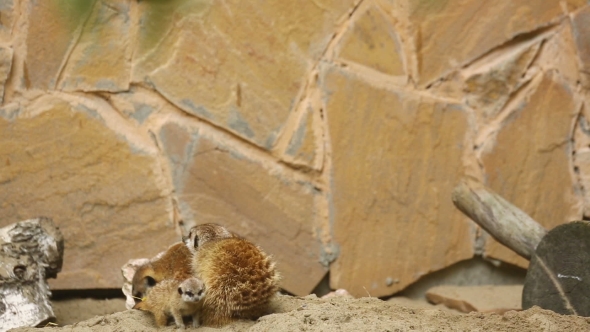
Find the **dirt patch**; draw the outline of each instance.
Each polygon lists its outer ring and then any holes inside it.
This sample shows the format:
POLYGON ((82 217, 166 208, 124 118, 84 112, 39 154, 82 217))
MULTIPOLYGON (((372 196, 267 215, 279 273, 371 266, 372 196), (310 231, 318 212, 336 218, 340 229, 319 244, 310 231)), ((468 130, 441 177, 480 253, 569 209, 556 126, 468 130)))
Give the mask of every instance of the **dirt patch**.
MULTIPOLYGON (((536 307, 525 311, 510 311, 502 315, 477 313, 461 314, 435 309, 410 308, 391 301, 387 302, 374 298, 354 299, 339 297, 323 300, 312 295, 305 297, 279 296, 273 304, 275 313, 262 317, 257 322, 239 321, 219 329, 201 327, 198 331, 271 331, 275 332, 292 331, 449 331, 590 331, 590 318, 560 315, 536 307)), ((147 313, 134 310, 126 311, 97 317, 65 327, 49 327, 41 329, 31 328, 21 328, 12 331, 28 332, 49 331, 90 331, 94 332, 111 331, 129 332, 134 331, 157 331, 152 317, 147 313)), ((175 330, 170 326, 163 330, 175 330)))
POLYGON ((82 299, 62 299, 52 301, 54 313, 57 318, 57 322, 60 326, 69 325, 89 319, 98 316, 106 315, 126 310, 124 299, 104 299, 100 300, 91 298, 86 298, 82 299))

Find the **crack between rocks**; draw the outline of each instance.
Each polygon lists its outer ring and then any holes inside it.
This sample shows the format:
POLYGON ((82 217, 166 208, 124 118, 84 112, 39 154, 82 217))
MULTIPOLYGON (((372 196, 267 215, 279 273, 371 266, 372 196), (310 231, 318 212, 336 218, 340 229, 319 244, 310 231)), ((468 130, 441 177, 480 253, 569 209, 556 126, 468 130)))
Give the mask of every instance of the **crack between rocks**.
POLYGON ((542 70, 528 80, 524 82, 517 90, 513 91, 501 110, 494 118, 487 121, 487 125, 477 133, 474 143, 476 147, 476 155, 479 161, 481 158, 486 142, 489 143, 495 141, 491 137, 495 135, 502 127, 502 124, 514 114, 514 112, 518 111, 518 103, 525 100, 532 93, 533 93, 540 81, 543 75, 542 70))
POLYGON ((536 39, 542 40, 546 39, 558 29, 566 18, 567 16, 563 15, 555 19, 555 21, 540 26, 530 31, 520 33, 514 36, 510 39, 488 50, 482 54, 466 61, 462 64, 450 69, 450 71, 437 78, 423 84, 426 90, 430 89, 433 85, 442 80, 447 80, 455 73, 463 69, 465 69, 479 62, 495 53, 500 53, 522 44, 526 44, 536 39))
MULTIPOLYGON (((275 156, 270 154, 268 150, 264 149, 226 129, 204 119, 188 113, 177 106, 155 87, 151 87, 151 91, 155 93, 167 104, 174 114, 186 119, 190 119, 203 127, 207 132, 206 137, 211 138, 223 145, 231 147, 243 155, 249 160, 266 166, 266 168, 272 168, 272 166, 279 165, 286 168, 282 171, 288 171, 287 173, 293 175, 296 180, 299 179, 315 185, 316 181, 314 177, 298 171, 297 167, 286 163, 275 156)), ((221 151, 228 152, 220 146, 217 150, 221 151)), ((133 87, 137 83, 132 83, 133 87)))
MULTIPOLYGON (((353 6, 347 15, 347 19, 346 19, 332 36, 330 40, 327 44, 317 61, 313 65, 309 73, 307 78, 306 83, 302 90, 306 92, 309 91, 309 83, 315 81, 314 78, 316 72, 319 66, 322 62, 326 61, 333 62, 333 54, 328 54, 333 52, 340 39, 347 31, 347 27, 349 27, 352 23, 354 14, 356 13, 358 9, 366 0, 360 0, 353 6)), ((307 93, 304 93, 299 99, 294 109, 298 109, 302 101, 306 99, 307 93)))
MULTIPOLYGON (((326 144, 321 148, 317 148, 315 152, 323 154, 322 156, 316 155, 316 160, 321 157, 321 164, 308 166, 297 162, 296 157, 286 157, 286 153, 290 140, 301 123, 306 112, 304 102, 316 100, 321 97, 321 91, 318 91, 319 69, 321 63, 328 63, 333 62, 334 54, 334 49, 338 44, 343 35, 348 31, 348 27, 351 25, 358 10, 365 0, 359 0, 341 19, 343 21, 335 31, 318 58, 309 70, 296 102, 281 132, 277 138, 275 145, 273 149, 276 153, 280 163, 295 170, 310 172, 319 176, 325 169, 326 156, 326 144)), ((326 137, 327 127, 324 120, 321 132, 322 139, 326 137)), ((310 116, 314 117, 316 110, 312 109, 310 116)), ((325 9, 320 6, 314 0, 314 4, 324 11, 325 9)), ((312 135, 318 134, 314 129, 312 135)), ((314 119, 311 123, 316 123, 317 119, 314 119)), ((323 121, 323 115, 319 118, 323 121)), ((312 138, 317 141, 318 137, 312 138)))
POLYGON ((67 51, 57 73, 56 78, 53 89, 58 90, 59 83, 61 82, 64 74, 65 69, 68 63, 71 56, 79 42, 84 32, 84 30, 90 18, 94 12, 99 1, 95 0, 92 6, 92 9, 88 11, 88 15, 87 16, 82 23, 76 30, 78 30, 75 37, 67 51))

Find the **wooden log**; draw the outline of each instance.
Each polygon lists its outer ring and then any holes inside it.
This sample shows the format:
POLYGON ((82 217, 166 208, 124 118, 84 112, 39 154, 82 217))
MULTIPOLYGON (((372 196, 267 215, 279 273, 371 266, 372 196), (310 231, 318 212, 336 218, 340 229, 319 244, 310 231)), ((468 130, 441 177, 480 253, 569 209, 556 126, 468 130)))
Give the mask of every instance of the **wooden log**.
POLYGON ((48 297, 51 295, 46 279, 56 277, 62 266, 63 259, 64 243, 62 234, 49 218, 38 218, 19 222, 0 229, 0 332, 6 331, 12 328, 24 326, 35 326, 56 320, 48 297))
POLYGON ((484 229, 498 241, 518 254, 526 259, 530 260, 538 245, 547 232, 543 227, 524 212, 504 199, 482 184, 470 179, 465 179, 453 190, 452 199, 457 208, 469 217, 484 229))

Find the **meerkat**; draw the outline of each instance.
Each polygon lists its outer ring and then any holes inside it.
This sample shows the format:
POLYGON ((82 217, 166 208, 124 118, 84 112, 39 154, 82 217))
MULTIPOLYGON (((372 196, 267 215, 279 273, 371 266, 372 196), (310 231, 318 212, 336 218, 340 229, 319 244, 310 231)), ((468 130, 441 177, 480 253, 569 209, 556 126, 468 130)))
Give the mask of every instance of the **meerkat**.
POLYGON ((158 283, 166 279, 184 280, 192 276, 192 253, 184 243, 180 242, 172 245, 159 257, 145 264, 138 268, 133 277, 132 284, 132 294, 137 302, 142 298, 147 295, 148 291, 158 283))
POLYGON ((200 279, 192 277, 182 281, 171 279, 167 279, 162 281, 152 288, 147 296, 132 308, 151 312, 154 316, 157 326, 162 327, 166 326, 168 321, 168 317, 172 316, 177 327, 185 328, 183 317, 188 316, 192 316, 192 321, 193 327, 199 327, 199 313, 201 306, 201 301, 206 293, 205 285, 200 279))
POLYGON ((182 239, 193 253, 193 267, 194 275, 202 280, 207 288, 207 293, 204 298, 201 316, 203 325, 218 327, 229 323, 235 319, 256 319, 266 313, 269 302, 278 291, 279 274, 276 270, 274 261, 256 245, 232 233, 222 226, 215 224, 204 224, 193 227, 190 231, 189 236, 182 239))

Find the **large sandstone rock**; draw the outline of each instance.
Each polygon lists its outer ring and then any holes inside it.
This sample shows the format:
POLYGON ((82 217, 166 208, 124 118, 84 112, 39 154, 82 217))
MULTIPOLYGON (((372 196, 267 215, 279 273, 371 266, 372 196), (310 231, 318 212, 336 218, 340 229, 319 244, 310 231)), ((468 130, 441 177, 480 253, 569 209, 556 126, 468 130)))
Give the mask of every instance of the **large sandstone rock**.
POLYGON ((436 80, 483 55, 492 49, 512 39, 520 34, 527 33, 543 28, 564 16, 564 6, 571 10, 586 5, 588 1, 582 0, 555 1, 537 0, 519 0, 498 2, 474 0, 422 1, 413 0, 405 0, 402 8, 407 9, 407 13, 411 27, 408 32, 413 35, 416 47, 419 78, 418 83, 423 86, 436 80))
POLYGON ((2 104, 4 97, 5 85, 12 67, 13 53, 12 48, 0 46, 0 104, 2 104))
POLYGON ((277 260, 279 270, 282 275, 281 287, 292 293, 300 295, 308 294, 322 278, 327 270, 318 262, 321 251, 320 241, 315 237, 315 208, 314 200, 320 194, 309 181, 289 179, 282 170, 266 160, 261 160, 239 151, 234 146, 218 141, 199 130, 182 124, 176 121, 172 121, 165 124, 159 132, 159 139, 164 153, 168 159, 179 210, 187 229, 197 223, 215 222, 224 225, 233 231, 257 243, 277 260))
MULTIPOLYGON (((516 103, 513 112, 498 129, 496 140, 483 155, 482 160, 486 172, 487 184, 500 195, 524 211, 548 229, 563 223, 582 218, 581 197, 574 190, 572 171, 571 150, 572 128, 580 106, 574 99, 572 91, 557 77, 548 73, 536 78, 534 90, 530 95, 525 95, 516 103)), ((529 263, 490 238, 486 246, 485 255, 525 267, 529 263)))
POLYGON ((467 115, 460 105, 448 104, 408 93, 375 87, 337 70, 327 70, 324 86, 328 98, 326 107, 332 151, 332 211, 335 239, 340 247, 340 254, 331 269, 331 288, 345 288, 355 296, 385 296, 402 289, 428 272, 440 269, 458 261, 472 257, 473 253, 471 226, 451 202, 451 190, 463 173, 464 144, 468 130, 467 115))
POLYGON ((131 11, 130 7, 133 2, 127 1, 95 1, 91 11, 82 19, 86 20, 78 27, 80 31, 70 48, 69 53, 66 58, 68 63, 63 64, 61 81, 57 83, 61 89, 68 91, 103 91, 116 92, 128 90, 131 68, 131 57, 133 42, 130 32, 132 22, 130 18, 131 11))
POLYGON ((125 124, 124 120, 104 103, 96 100, 69 97, 59 98, 48 95, 8 112, 0 112, 0 207, 0 226, 24 219, 40 216, 50 217, 61 230, 65 240, 65 251, 63 269, 58 278, 50 282, 51 289, 102 288, 119 288, 121 284, 120 268, 129 258, 152 256, 180 238, 170 220, 170 205, 157 156, 157 151, 148 139, 125 124))
POLYGON ((67 6, 65 2, 51 0, 49 1, 31 1, 25 6, 26 12, 20 14, 28 16, 28 32, 26 36, 26 57, 24 61, 25 70, 23 78, 27 89, 54 89, 58 83, 60 75, 71 51, 75 46, 77 40, 80 36, 80 30, 87 16, 91 13, 94 1, 76 2, 76 6, 67 6))
POLYGON ((590 6, 587 6, 572 15, 573 36, 577 50, 578 61, 580 68, 580 72, 583 79, 582 83, 583 83, 586 89, 590 89, 590 38, 588 37, 590 34, 590 6))
POLYGON ((5 43, 11 40, 11 36, 14 22, 15 22, 15 14, 14 12, 15 0, 3 0, 0 6, 0 43, 5 43))
POLYGON ((141 25, 133 76, 135 81, 149 83, 167 99, 186 112, 206 120, 268 150, 273 147, 305 82, 305 75, 313 61, 317 61, 325 48, 336 21, 352 6, 353 0, 323 0, 321 4, 311 1, 298 2, 282 1, 208 1, 141 2, 141 25), (155 31, 151 22, 157 18, 159 32, 155 31), (183 19, 179 21, 174 13, 182 12, 183 19))
POLYGON ((25 61, 28 88, 59 88, 69 91, 108 91, 113 92, 125 90, 129 87, 132 43, 129 33, 131 22, 130 17, 130 1, 78 1, 74 3, 52 0, 47 1, 32 1, 29 7, 29 32, 27 36, 27 57, 25 61))
POLYGON ((401 76, 405 75, 405 69, 401 42, 391 22, 391 18, 386 17, 378 7, 371 6, 355 21, 350 25, 347 31, 342 38, 341 47, 339 58, 343 60, 355 62, 389 75, 396 76, 401 76))

